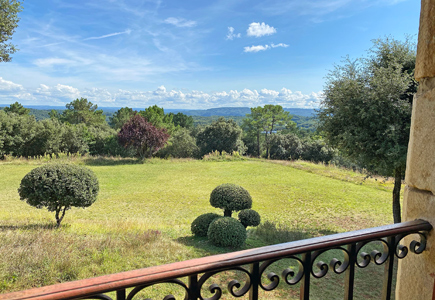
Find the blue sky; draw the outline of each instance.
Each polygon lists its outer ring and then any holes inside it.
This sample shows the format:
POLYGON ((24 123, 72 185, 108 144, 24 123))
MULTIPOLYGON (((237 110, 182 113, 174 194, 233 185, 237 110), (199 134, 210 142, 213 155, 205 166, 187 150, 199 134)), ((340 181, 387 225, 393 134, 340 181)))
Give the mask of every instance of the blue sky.
POLYGON ((397 39, 404 39, 406 35, 417 35, 421 1, 411 0, 264 0, 258 1, 236 0, 205 1, 125 0, 25 0, 19 25, 12 41, 21 50, 13 56, 12 63, 0 63, 0 103, 9 104, 17 101, 27 105, 63 105, 82 96, 100 106, 132 107, 141 108, 156 104, 165 108, 201 109, 230 106, 257 106, 267 104, 279 104, 285 107, 318 108, 326 74, 347 55, 353 58, 362 57, 371 46, 371 40, 389 35, 397 39))

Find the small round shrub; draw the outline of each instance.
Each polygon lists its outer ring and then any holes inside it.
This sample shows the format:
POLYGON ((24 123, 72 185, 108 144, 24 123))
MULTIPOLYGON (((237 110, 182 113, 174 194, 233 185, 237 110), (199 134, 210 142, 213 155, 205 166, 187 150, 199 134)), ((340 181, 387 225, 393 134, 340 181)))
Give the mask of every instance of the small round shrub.
POLYGON ((234 218, 228 217, 222 217, 216 219, 210 224, 207 235, 210 242, 216 246, 231 247, 238 247, 242 245, 245 241, 247 237, 246 230, 242 224, 234 218))
POLYGON ((238 214, 238 218, 245 228, 248 226, 257 226, 260 224, 261 218, 259 214, 259 213, 254 210, 250 209, 246 209, 239 212, 241 213, 238 214))
POLYGON ((82 166, 65 164, 49 164, 34 169, 24 176, 19 187, 18 191, 21 200, 25 200, 28 204, 37 208, 41 208, 45 207, 50 211, 55 212, 55 216, 58 228, 66 211, 72 207, 88 207, 96 201, 99 189, 98 179, 91 170, 82 166))
POLYGON ((207 236, 208 229, 211 222, 215 220, 217 218, 221 217, 221 216, 215 213, 207 213, 199 216, 192 222, 191 226, 191 230, 194 235, 203 237, 207 236))
POLYGON ((212 192, 210 196, 210 204, 214 207, 224 209, 224 216, 231 217, 232 211, 239 211, 244 209, 248 209, 252 207, 252 199, 248 191, 242 187, 234 184, 227 183, 217 186, 212 192))

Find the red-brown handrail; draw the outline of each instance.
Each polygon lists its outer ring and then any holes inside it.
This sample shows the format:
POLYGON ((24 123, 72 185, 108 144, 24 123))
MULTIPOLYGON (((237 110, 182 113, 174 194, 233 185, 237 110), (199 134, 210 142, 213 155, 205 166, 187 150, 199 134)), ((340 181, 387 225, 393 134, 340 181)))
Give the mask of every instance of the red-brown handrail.
POLYGON ((120 290, 146 284, 156 283, 201 273, 225 269, 227 268, 287 257, 293 255, 327 249, 394 236, 402 236, 414 233, 431 231, 432 225, 424 220, 416 220, 407 222, 349 232, 320 237, 263 247, 195 259, 158 266, 141 269, 70 282, 63 283, 6 294, 0 295, 0 300, 36 299, 40 300, 51 299, 75 299, 97 294, 120 290))

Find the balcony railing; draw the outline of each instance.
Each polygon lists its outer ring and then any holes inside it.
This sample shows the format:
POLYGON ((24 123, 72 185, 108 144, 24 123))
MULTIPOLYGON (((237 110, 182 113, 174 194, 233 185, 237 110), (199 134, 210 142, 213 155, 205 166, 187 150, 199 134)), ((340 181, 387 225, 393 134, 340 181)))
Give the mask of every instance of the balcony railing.
MULTIPOLYGON (((427 233, 433 228, 430 223, 420 220, 407 222, 303 240, 195 259, 142 269, 60 284, 0 295, 0 300, 35 299, 112 299, 106 293, 115 292, 117 300, 133 299, 138 293, 153 285, 165 283, 176 284, 185 290, 184 299, 216 300, 221 298, 224 289, 217 284, 206 284, 213 275, 230 270, 235 270, 246 274, 243 284, 236 280, 232 280, 227 284, 228 292, 234 297, 240 297, 248 294, 251 300, 258 299, 259 289, 270 291, 276 289, 281 279, 290 286, 300 283, 300 299, 310 299, 310 282, 312 278, 323 278, 330 269, 337 274, 345 273, 344 298, 348 300, 353 299, 355 272, 356 268, 364 268, 371 263, 385 266, 382 295, 382 299, 390 299, 392 291, 393 269, 396 257, 402 260, 408 253, 408 249, 412 252, 418 254, 425 250, 427 233), (267 279, 263 278, 267 267, 282 259, 294 259, 298 266, 295 270, 288 268, 283 270, 281 277, 272 272, 267 274, 267 279), (318 259, 319 255, 336 248, 343 254, 341 259, 334 258, 327 264, 318 259), (417 234, 409 245, 402 245, 403 238, 411 234, 417 234), (207 285, 211 298, 203 297, 203 291, 207 285), (381 251, 372 243, 373 241, 382 244, 381 251), (370 245, 374 248, 369 254, 365 249, 370 245)), ((176 299, 171 295, 161 295, 164 300, 176 299)))

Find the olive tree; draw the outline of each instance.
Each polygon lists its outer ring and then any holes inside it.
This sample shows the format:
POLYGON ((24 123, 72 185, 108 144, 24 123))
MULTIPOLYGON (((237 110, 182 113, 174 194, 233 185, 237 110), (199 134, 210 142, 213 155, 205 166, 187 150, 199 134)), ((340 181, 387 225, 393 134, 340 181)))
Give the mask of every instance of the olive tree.
POLYGON ((34 169, 24 176, 19 187, 18 191, 21 200, 25 200, 28 204, 37 208, 46 208, 51 212, 55 212, 57 227, 59 227, 65 215, 66 210, 68 210, 72 207, 88 207, 96 201, 99 189, 98 179, 90 169, 81 166, 64 164, 49 164, 34 169))
POLYGON ((330 145, 337 147, 343 153, 370 171, 387 176, 394 176, 395 180, 393 192, 393 214, 395 223, 401 222, 400 201, 400 191, 401 183, 405 170, 413 94, 417 91, 417 82, 413 79, 416 52, 414 43, 407 40, 403 42, 389 38, 375 40, 368 57, 353 61, 346 59, 342 65, 337 65, 334 70, 329 73, 319 114, 320 126, 330 145))

